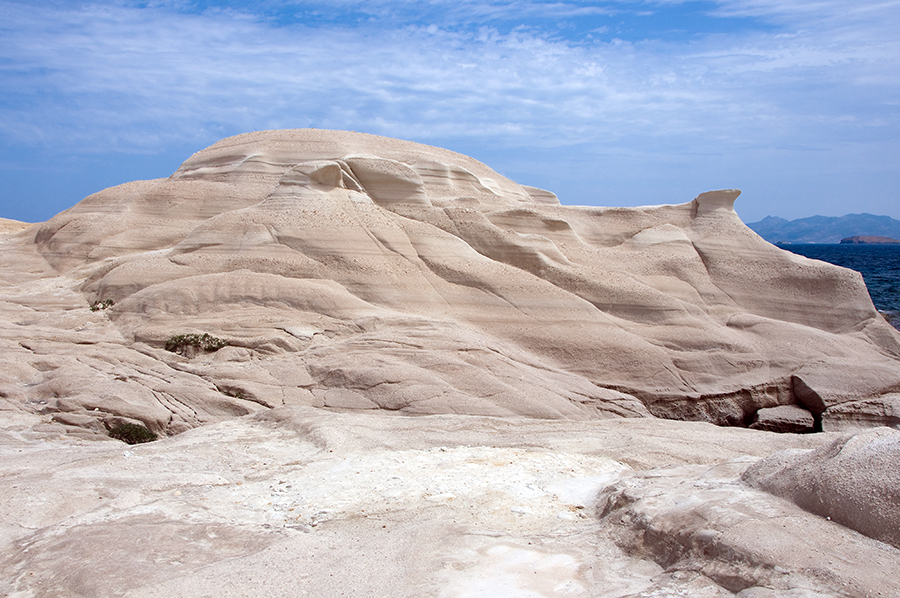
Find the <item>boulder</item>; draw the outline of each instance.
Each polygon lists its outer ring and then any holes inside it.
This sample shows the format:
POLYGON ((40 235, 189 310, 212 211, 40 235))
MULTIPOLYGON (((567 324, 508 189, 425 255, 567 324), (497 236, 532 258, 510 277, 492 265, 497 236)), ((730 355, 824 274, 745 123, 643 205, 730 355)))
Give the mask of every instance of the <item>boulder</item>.
POLYGON ((659 467, 652 470, 625 475, 599 492, 595 508, 600 520, 601 538, 609 535, 632 556, 651 559, 668 573, 647 591, 626 596, 705 596, 751 598, 800 597, 804 598, 894 596, 900 588, 894 572, 899 551, 827 519, 810 513, 789 502, 741 483, 741 474, 752 459, 743 458, 710 466, 659 467), (700 582, 700 587, 667 588, 674 580, 700 582))
POLYGON ((827 409, 822 415, 822 425, 824 431, 856 431, 877 426, 882 426, 900 429, 900 394, 894 393, 866 400, 850 401, 837 404, 827 409))
POLYGON ((897 464, 900 460, 900 431, 886 428, 873 428, 855 435, 840 436, 826 446, 813 450, 790 449, 776 453, 750 466, 742 475, 742 482, 790 500, 802 508, 842 524, 878 540, 900 547, 900 479, 896 476, 897 464))
POLYGON ((749 426, 754 429, 784 433, 801 433, 814 431, 815 421, 813 415, 807 410, 794 405, 783 405, 778 407, 764 408, 757 411, 753 423, 749 426))

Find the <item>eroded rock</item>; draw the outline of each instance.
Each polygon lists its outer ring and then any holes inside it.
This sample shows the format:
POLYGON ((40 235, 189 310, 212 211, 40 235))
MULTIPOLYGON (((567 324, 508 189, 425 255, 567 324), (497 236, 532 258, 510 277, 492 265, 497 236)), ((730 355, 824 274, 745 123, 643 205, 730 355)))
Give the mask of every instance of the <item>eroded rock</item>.
POLYGON ((879 413, 880 398, 900 390, 900 337, 874 309, 858 273, 793 255, 766 243, 742 224, 733 208, 739 190, 710 191, 682 205, 617 208, 564 206, 550 193, 518 185, 467 156, 414 143, 349 132, 296 130, 258 132, 226 139, 192 156, 169 179, 135 182, 98 192, 47 222, 29 227, 9 225, 2 237, 0 307, 0 391, 13 408, 49 415, 62 411, 96 431, 91 414, 130 418, 158 433, 171 434, 212 421, 288 404, 343 409, 383 409, 412 414, 453 413, 576 419, 659 416, 745 427, 761 409, 799 403, 822 421, 837 421, 843 403, 860 404, 857 422, 888 423, 879 413), (170 339, 207 334, 228 343, 216 352, 181 348, 182 356, 162 350, 170 339), (90 313, 91 304, 110 307, 90 313))
POLYGON ((82 595, 97 598, 296 596, 448 597, 525 595, 606 598, 678 596, 707 597, 794 598, 894 596, 898 590, 899 550, 811 514, 779 498, 737 483, 740 472, 756 459, 784 449, 810 449, 828 445, 829 435, 768 434, 751 430, 648 418, 622 418, 579 422, 453 415, 406 417, 373 410, 338 413, 312 408, 278 408, 193 429, 177 436, 131 447, 116 441, 92 442, 33 425, 38 416, 4 410, 0 435, 0 594, 41 598, 82 595))
MULTIPOLYGON (((752 460, 740 459, 713 466, 688 466, 659 469, 627 476, 600 493, 596 509, 605 526, 601 529, 632 555, 650 557, 673 576, 695 580, 696 590, 689 590, 687 595, 698 595, 696 591, 746 597, 801 596, 827 596, 858 597, 895 594, 900 588, 892 573, 895 569, 898 550, 864 537, 827 519, 807 513, 794 505, 736 482, 752 460)), ((658 585, 642 596, 670 595, 665 585, 658 585)), ((752 477, 749 471, 743 479, 752 477)))
POLYGON ((900 394, 893 393, 866 400, 849 401, 833 405, 822 414, 822 426, 825 431, 834 431, 838 432, 853 431, 879 426, 885 426, 900 430, 900 394))
POLYGON ((815 420, 812 414, 807 410, 794 405, 784 405, 782 406, 761 409, 757 412, 753 423, 749 426, 754 429, 774 432, 789 433, 801 433, 814 431, 815 425, 815 420))
POLYGON ((900 432, 885 428, 876 428, 851 436, 838 437, 828 445, 812 451, 791 451, 779 452, 752 465, 742 476, 742 480, 749 485, 788 499, 810 512, 840 523, 878 540, 900 547, 900 481, 895 474, 900 455, 900 432))

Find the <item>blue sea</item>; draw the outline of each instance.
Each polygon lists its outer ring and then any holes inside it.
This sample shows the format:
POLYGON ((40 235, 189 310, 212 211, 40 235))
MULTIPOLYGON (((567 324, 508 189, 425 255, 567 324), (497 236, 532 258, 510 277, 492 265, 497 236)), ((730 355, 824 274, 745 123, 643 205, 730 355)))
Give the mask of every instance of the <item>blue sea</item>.
POLYGON ((779 247, 800 255, 856 270, 862 274, 875 307, 886 314, 896 327, 900 326, 900 245, 796 244, 786 244, 779 247))

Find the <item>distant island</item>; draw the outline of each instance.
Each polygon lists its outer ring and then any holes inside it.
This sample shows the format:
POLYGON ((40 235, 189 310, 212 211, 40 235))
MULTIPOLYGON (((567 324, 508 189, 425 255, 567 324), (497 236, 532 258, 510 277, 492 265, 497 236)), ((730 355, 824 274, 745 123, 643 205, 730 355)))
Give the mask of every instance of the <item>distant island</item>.
POLYGON ((839 217, 814 216, 789 221, 785 219, 769 216, 760 221, 746 225, 763 238, 773 244, 838 244, 849 238, 858 237, 900 239, 900 221, 887 216, 878 216, 865 214, 851 214, 839 217))
POLYGON ((839 244, 856 244, 873 245, 896 244, 900 244, 900 240, 882 236, 853 236, 841 240, 839 244))

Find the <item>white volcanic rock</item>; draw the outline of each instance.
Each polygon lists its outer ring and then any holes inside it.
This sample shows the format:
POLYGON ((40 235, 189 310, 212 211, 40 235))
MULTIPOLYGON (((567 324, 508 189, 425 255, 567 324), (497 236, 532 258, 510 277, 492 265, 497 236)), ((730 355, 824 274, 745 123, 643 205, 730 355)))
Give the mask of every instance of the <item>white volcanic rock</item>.
POLYGON ((0 234, 14 234, 22 231, 32 226, 32 224, 15 220, 0 218, 0 234))
POLYGON ((889 394, 873 399, 850 401, 837 404, 831 407, 822 414, 822 425, 824 431, 856 431, 877 426, 885 426, 900 429, 900 394, 889 394))
POLYGON ((897 596, 900 551, 736 482, 752 460, 783 449, 803 450, 826 446, 833 434, 792 435, 648 418, 580 422, 450 415, 400 417, 382 412, 333 413, 314 408, 281 408, 194 429, 161 441, 130 447, 113 440, 89 442, 33 425, 36 416, 9 412, 0 424, 0 595, 44 597, 71 596, 153 598, 340 596, 473 598, 530 596, 610 598, 668 596, 766 598, 897 596))
POLYGON ((562 207, 552 193, 518 185, 465 156, 413 143, 353 133, 305 130, 260 132, 226 139, 196 154, 167 180, 134 182, 97 193, 43 224, 2 228, 0 241, 0 593, 11 596, 375 596, 535 596, 858 597, 898 595, 899 551, 738 481, 756 459, 771 481, 814 467, 870 473, 838 473, 825 493, 839 509, 883 508, 880 518, 852 515, 846 523, 880 538, 859 522, 897 522, 897 501, 866 503, 866 493, 895 490, 872 440, 862 459, 828 462, 821 451, 839 438, 828 429, 898 424, 899 334, 875 311, 858 273, 792 255, 766 243, 744 226, 733 211, 734 189, 705 193, 683 205, 624 208, 562 207), (658 419, 653 415, 743 426, 779 415, 788 404, 827 432, 797 435, 658 419), (132 448, 106 437, 110 427, 144 425, 162 439, 132 448))
POLYGON ((795 405, 782 405, 776 407, 764 408, 757 411, 754 422, 749 426, 754 429, 777 432, 798 433, 814 431, 815 423, 814 416, 807 410, 795 405))
POLYGON ((823 429, 831 431, 850 430, 881 425, 896 427, 900 424, 899 394, 884 393, 884 388, 891 388, 897 369, 887 364, 857 363, 848 360, 842 362, 808 364, 792 375, 792 387, 796 401, 822 420, 823 429))
POLYGON ((900 451, 900 432, 887 428, 875 428, 855 435, 836 438, 829 444, 814 450, 791 450, 779 452, 754 464, 743 474, 742 479, 748 484, 788 499, 805 509, 838 522, 869 536, 900 548, 900 481, 896 474, 900 451))
POLYGON ((192 156, 167 180, 134 182, 97 193, 45 223, 4 239, 6 368, 0 381, 6 399, 21 409, 140 420, 156 432, 170 434, 210 421, 283 404, 349 409, 385 409, 418 414, 446 412, 576 419, 650 415, 747 426, 759 409, 798 402, 820 419, 825 410, 847 401, 874 400, 900 390, 898 333, 876 313, 858 273, 792 255, 767 243, 742 224, 732 208, 738 190, 710 191, 683 205, 630 208, 562 207, 551 193, 518 185, 468 157, 420 144, 348 132, 297 130, 253 133, 226 139, 192 156), (229 350, 187 358, 162 350, 167 338, 204 332, 229 342, 229 350), (85 307, 101 300, 115 304, 91 313, 85 307))
MULTIPOLYGON (((634 596, 737 596, 741 598, 868 596, 893 596, 900 590, 896 575, 900 550, 866 537, 825 518, 816 517, 787 502, 740 484, 741 474, 754 459, 742 458, 716 464, 667 467, 626 475, 600 493, 595 508, 607 534, 634 558, 649 558, 664 568, 665 574, 654 578, 651 588, 634 596)), ((885 505, 896 515, 895 505, 885 505)), ((786 483, 790 476, 786 471, 783 479, 786 483)))

